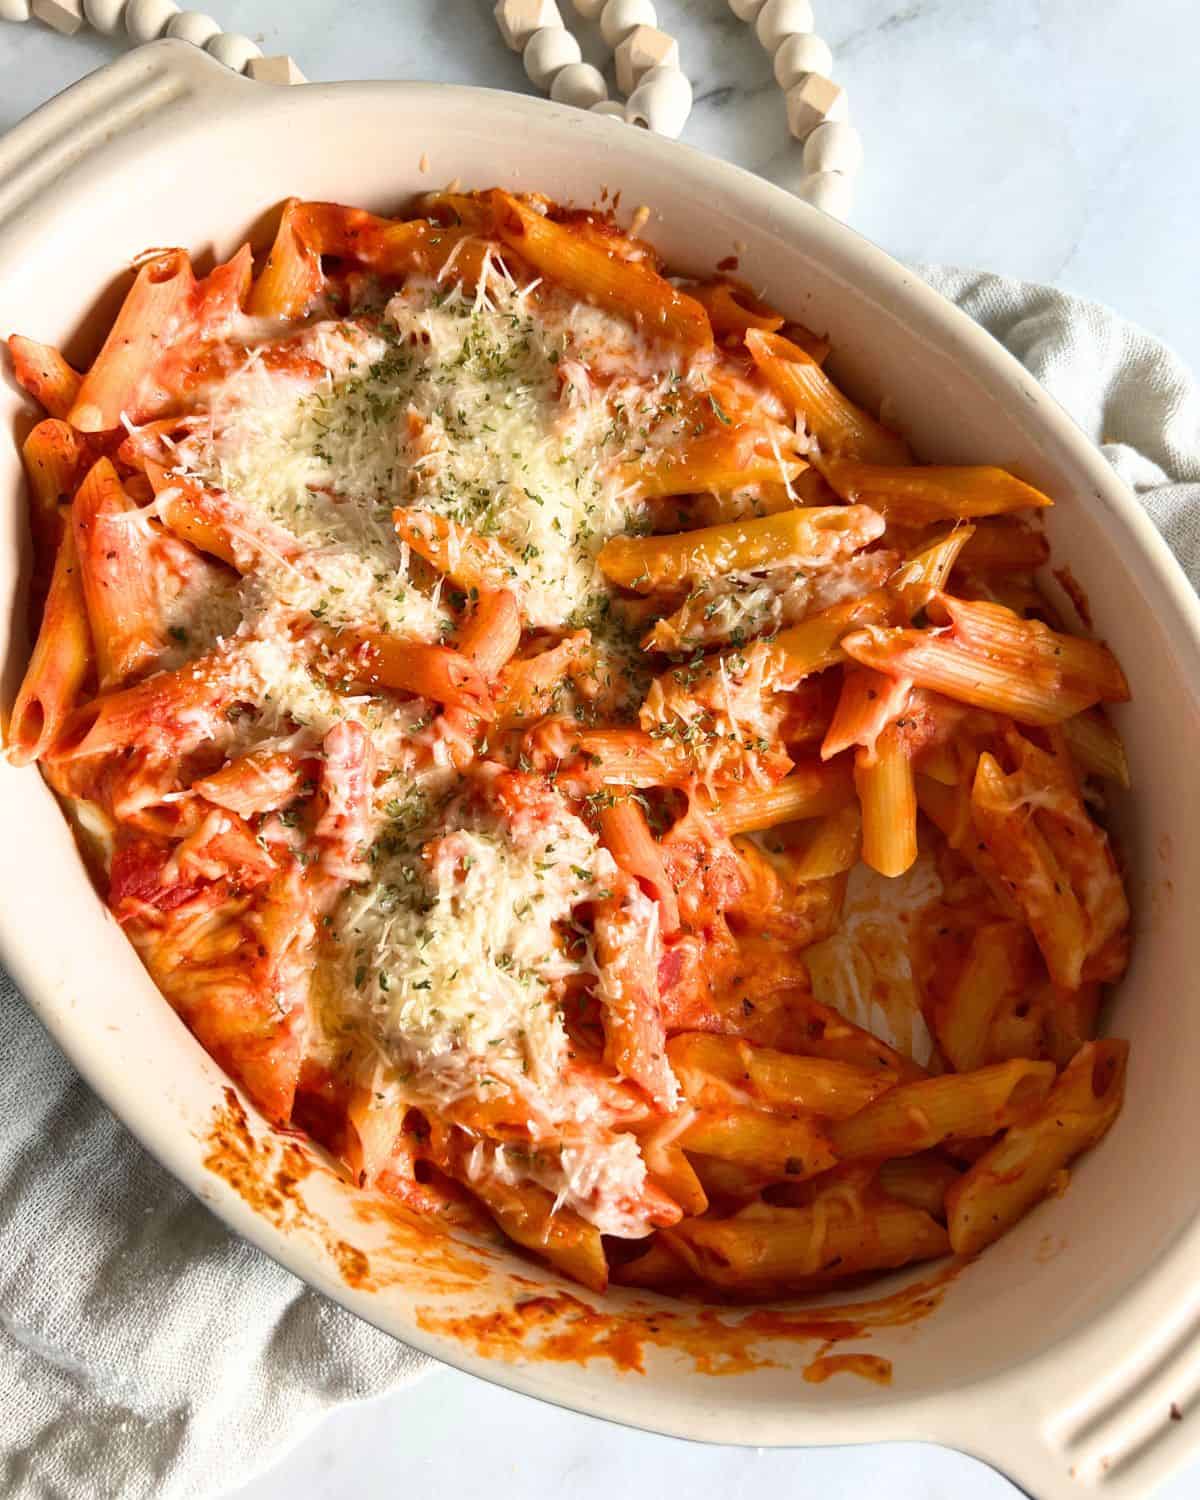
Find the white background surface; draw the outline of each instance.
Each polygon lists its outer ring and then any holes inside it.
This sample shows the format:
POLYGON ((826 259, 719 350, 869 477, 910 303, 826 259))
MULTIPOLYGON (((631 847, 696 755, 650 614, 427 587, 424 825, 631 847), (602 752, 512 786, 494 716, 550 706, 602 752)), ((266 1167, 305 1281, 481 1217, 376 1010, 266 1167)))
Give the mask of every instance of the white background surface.
MULTIPOLYGON (((1042 280, 1107 303, 1172 342, 1193 367, 1200 362, 1200 298, 1195 294, 1200 205, 1195 160, 1200 138, 1200 90, 1196 85, 1200 5, 1187 0, 814 0, 819 30, 830 43, 868 152, 853 223, 899 257, 977 266, 1042 280)), ((1015 1500, 1017 1490, 983 1466, 959 1455, 920 1445, 777 1452, 702 1447, 631 1433, 550 1408, 442 1370, 411 1391, 331 1418, 276 1468, 239 1492, 240 1500, 323 1500, 390 1495, 529 1500, 648 1500, 703 1495, 872 1500, 1015 1500)), ((526 88, 519 60, 502 49, 485 0, 210 0, 207 7, 227 29, 246 31, 269 53, 291 52, 312 80, 402 76, 526 88)), ((678 38, 698 98, 685 140, 782 181, 799 168, 766 57, 721 0, 659 0, 661 20, 678 38)), ((115 52, 114 43, 0 24, 0 131, 115 52)), ((1200 1465, 1159 1492, 1154 1500, 1191 1500, 1200 1490, 1200 1465)))

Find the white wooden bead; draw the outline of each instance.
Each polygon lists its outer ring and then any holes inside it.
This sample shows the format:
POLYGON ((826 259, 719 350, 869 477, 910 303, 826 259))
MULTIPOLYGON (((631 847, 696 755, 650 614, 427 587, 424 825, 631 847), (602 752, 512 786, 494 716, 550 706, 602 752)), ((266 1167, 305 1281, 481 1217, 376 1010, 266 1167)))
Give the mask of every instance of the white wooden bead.
POLYGON ((818 172, 802 179, 797 190, 799 196, 809 203, 836 218, 843 220, 849 216, 853 202, 853 180, 840 172, 818 172))
POLYGON ((184 11, 172 18, 167 29, 167 37, 185 41, 199 48, 203 48, 222 31, 219 23, 209 15, 195 11, 184 11))
POLYGON ((666 33, 652 26, 638 25, 616 47, 614 55, 616 80, 619 91, 627 95, 636 87, 646 72, 657 66, 668 66, 677 69, 681 66, 678 42, 666 33))
POLYGON ((847 98, 843 89, 827 77, 816 73, 810 73, 799 83, 786 92, 787 115, 789 131, 796 140, 804 141, 817 126, 829 120, 844 121, 848 114, 847 98))
POLYGON ((252 58, 246 66, 246 74, 255 81, 275 85, 296 85, 309 82, 300 68, 290 56, 280 56, 252 58))
POLYGON ((634 28, 641 25, 657 27, 657 15, 652 0, 608 0, 600 14, 600 27, 603 38, 607 46, 614 50, 634 28))
POLYGON ((124 24, 130 38, 137 46, 157 39, 164 34, 170 22, 179 11, 179 6, 172 0, 129 0, 124 13, 124 24))
POLYGON ((658 66, 648 71, 627 101, 625 115, 626 122, 643 126, 670 139, 678 138, 687 122, 692 103, 692 90, 689 80, 677 68, 658 66))
POLYGON ((777 83, 785 92, 799 82, 809 73, 831 74, 833 60, 832 52, 825 41, 813 33, 796 33, 785 38, 774 54, 774 72, 777 83))
POLYGON ((30 0, 0 0, 0 20, 11 22, 24 22, 29 20, 31 16, 30 0))
POLYGON ((521 52, 529 39, 536 31, 551 27, 562 27, 562 22, 555 0, 497 0, 493 14, 505 43, 513 52, 521 52))
POLYGON ((607 0, 573 0, 574 11, 584 20, 598 20, 607 0))
POLYGON ((589 112, 605 117, 624 120, 626 107, 622 102, 611 100, 604 100, 590 106, 589 112))
POLYGON ((764 5, 765 0, 728 0, 730 10, 739 19, 746 22, 753 22, 764 5))
POLYGON ((814 25, 814 17, 810 0, 766 0, 755 21, 755 31, 761 45, 771 54, 790 35, 811 32, 814 25))
POLYGON ((86 21, 94 30, 103 35, 112 35, 121 29, 126 0, 84 0, 83 8, 86 21))
POLYGON ((84 18, 81 0, 32 0, 31 10, 32 15, 59 33, 66 35, 74 35, 84 23, 84 18))
POLYGON ((607 86, 602 73, 592 65, 582 62, 575 62, 563 67, 555 76, 550 86, 549 97, 555 102, 567 104, 577 108, 590 109, 607 99, 607 86))
POLYGON ((210 40, 205 47, 209 55, 237 73, 241 73, 251 59, 262 56, 261 50, 247 37, 239 33, 229 32, 222 32, 210 40))
POLYGON ((530 37, 523 51, 522 59, 526 74, 534 85, 540 89, 547 89, 557 73, 569 64, 579 62, 582 54, 579 44, 572 34, 560 25, 539 29, 530 37))
POLYGON ((830 121, 816 127, 805 141, 803 149, 803 164, 810 173, 835 172, 853 176, 860 168, 863 160, 863 147, 859 132, 849 124, 830 121))

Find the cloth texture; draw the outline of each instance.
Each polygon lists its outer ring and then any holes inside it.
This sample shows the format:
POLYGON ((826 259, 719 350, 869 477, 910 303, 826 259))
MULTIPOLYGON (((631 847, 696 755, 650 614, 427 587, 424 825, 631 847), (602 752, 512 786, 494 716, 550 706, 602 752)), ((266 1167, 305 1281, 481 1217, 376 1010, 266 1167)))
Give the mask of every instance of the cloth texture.
MULTIPOLYGON (((0 1430, 0 1491, 11 1500, 184 1500, 218 1495, 269 1465, 332 1406, 381 1394, 414 1378, 429 1362, 333 1305, 232 1234, 143 1151, 80 1081, 8 982, 0 974, 0 1067, 6 1102, 0 1110, 0 1387, 6 1395, 0 1430)), ((1034 285, 952 268, 918 268, 933 286, 954 300, 1011 350, 1096 442, 1139 497, 1195 582, 1200 578, 1200 390, 1180 361, 1158 341, 1103 308, 1034 285)))

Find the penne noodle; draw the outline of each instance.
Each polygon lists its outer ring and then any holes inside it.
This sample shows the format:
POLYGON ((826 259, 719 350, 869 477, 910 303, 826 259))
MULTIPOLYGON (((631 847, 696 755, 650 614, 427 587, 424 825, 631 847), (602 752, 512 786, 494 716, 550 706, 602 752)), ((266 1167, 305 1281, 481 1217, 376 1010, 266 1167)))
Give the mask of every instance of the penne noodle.
POLYGON ((870 512, 860 507, 799 508, 765 517, 666 536, 615 537, 603 546, 598 561, 607 578, 621 586, 643 592, 672 588, 735 572, 782 565, 810 568, 827 567, 881 535, 884 525, 870 512))
POLYGON ((712 329, 705 309, 691 297, 679 291, 646 264, 622 259, 606 246, 571 233, 570 229, 543 216, 528 204, 497 188, 490 195, 498 236, 533 269, 586 300, 634 322, 642 332, 688 349, 703 349, 713 345, 712 329))
POLYGON ((778 334, 750 328, 745 335, 746 346, 769 387, 791 412, 804 420, 808 432, 818 442, 823 454, 854 457, 878 464, 903 464, 913 462, 905 442, 849 400, 832 382, 812 355, 778 334))
POLYGON ((374 687, 402 691, 465 710, 485 720, 494 716, 493 700, 481 673, 466 657, 449 647, 399 640, 375 631, 356 630, 323 637, 338 673, 374 687))
POLYGON ((730 1292, 765 1294, 773 1290, 809 1290, 814 1277, 840 1279, 871 1270, 893 1269, 914 1261, 935 1258, 949 1253, 950 1243, 945 1229, 926 1213, 898 1202, 884 1199, 851 1207, 839 1200, 801 1208, 779 1208, 765 1214, 739 1215, 724 1220, 692 1219, 663 1234, 664 1240, 704 1282, 730 1292))
POLYGON ((653 836, 638 800, 630 795, 616 797, 599 811, 597 818, 601 840, 621 869, 639 884, 658 903, 660 929, 665 937, 675 933, 679 927, 679 910, 675 892, 667 872, 660 847, 653 836))
POLYGON ((601 1004, 605 1037, 604 1060, 621 1076, 640 1086, 659 1109, 672 1109, 678 1101, 678 1088, 667 1058, 665 1029, 659 1002, 658 969, 659 954, 658 906, 639 892, 634 881, 628 880, 623 890, 597 903, 594 923, 596 960, 600 973, 598 993, 601 1004))
POLYGON ((873 624, 845 636, 841 648, 856 661, 896 677, 903 677, 952 699, 1033 725, 1056 725, 1101 701, 1125 701, 1129 695, 1127 684, 1107 646, 1067 636, 1034 621, 1024 621, 1004 607, 941 597, 953 624, 950 631, 883 628, 873 624))
POLYGON ((1000 468, 915 465, 909 463, 888 466, 834 455, 820 461, 821 474, 844 501, 869 506, 884 515, 891 524, 918 526, 942 520, 955 520, 1005 514, 1015 510, 1045 508, 1053 503, 1047 496, 1000 468))
POLYGON ((1052 1190, 1056 1178, 1075 1157, 1094 1146, 1110 1128, 1122 1104, 1129 1044, 1123 1041, 1109 1040, 1085 1044, 1069 1063, 1035 1114, 1011 1127, 946 1193, 950 1239, 956 1254, 974 1255, 1000 1236, 1052 1190))
POLYGON ((824 761, 856 746, 873 753, 880 735, 903 713, 913 685, 906 679, 889 677, 867 668, 848 666, 843 674, 841 691, 834 714, 821 746, 820 756, 824 761))
POLYGON ((697 1114, 680 1136, 680 1143, 685 1150, 748 1166, 769 1177, 800 1181, 833 1167, 837 1158, 831 1149, 823 1125, 811 1117, 786 1118, 760 1110, 727 1106, 719 1111, 704 1111, 697 1114))
POLYGON ((1045 1097, 1054 1081, 1054 1063, 1020 1059, 993 1065, 962 1074, 947 1075, 898 1086, 855 1115, 830 1125, 830 1140, 839 1161, 914 1155, 938 1145, 949 1137, 983 1137, 1023 1120, 1045 1097))
POLYGON ((150 536, 145 522, 136 515, 137 507, 124 490, 111 461, 101 458, 90 470, 74 499, 72 517, 82 590, 95 649, 101 691, 119 687, 154 664, 165 644, 165 631, 155 590, 150 536))
POLYGON ((747 786, 731 787, 722 792, 719 801, 705 813, 712 825, 727 837, 764 830, 801 819, 823 817, 844 808, 853 799, 854 791, 850 768, 841 762, 831 765, 811 764, 797 768, 781 780, 765 787, 747 786))
POLYGON ((604 1291, 608 1282, 608 1268, 599 1231, 570 1209, 556 1207, 552 1192, 532 1183, 505 1183, 493 1175, 468 1179, 469 1186, 480 1198, 508 1237, 517 1244, 546 1260, 565 1275, 596 1292, 604 1291))
POLYGON ((1010 520, 981 520, 974 526, 974 534, 964 547, 959 559, 959 566, 968 573, 1013 572, 1034 572, 1045 564, 1050 554, 1049 544, 1043 532, 1010 520))
POLYGON ((73 527, 63 527, 35 647, 14 703, 5 738, 10 763, 24 765, 42 758, 52 749, 77 700, 93 661, 93 647, 81 583, 73 527))
POLYGON ((45 410, 51 418, 62 419, 67 417, 77 398, 82 378, 67 362, 57 349, 17 335, 11 335, 7 342, 15 376, 18 382, 45 410))
POLYGON ((895 730, 888 730, 881 736, 874 752, 861 748, 855 752, 854 782, 860 802, 862 818, 861 852, 864 863, 887 877, 898 877, 911 867, 917 856, 916 814, 917 810, 914 776, 910 754, 895 730))
POLYGON ((1062 730, 1073 759, 1083 772, 1113 781, 1125 790, 1129 790, 1132 784, 1126 754, 1120 737, 1101 709, 1093 709, 1067 719, 1062 723, 1062 730))
POLYGON ((213 721, 236 700, 236 688, 229 678, 226 663, 214 653, 174 671, 159 672, 124 689, 104 695, 76 708, 67 719, 47 755, 51 761, 66 762, 148 746, 180 753, 211 737, 213 721))
MULTIPOLYGON (((990 1054, 994 1026, 1009 999, 1019 995, 1031 978, 1030 940, 1023 927, 1008 921, 987 923, 975 931, 966 961, 951 988, 934 1003, 932 1015, 933 1029, 943 1054, 958 1073, 970 1072, 993 1060, 990 1054)), ((1024 1051, 1010 1055, 1029 1056, 1024 1051)))
POLYGON ((667 1045, 667 1054, 688 1100, 697 1107, 718 1107, 722 1100, 743 1098, 759 1109, 790 1114, 809 1112, 830 1119, 848 1118, 898 1082, 896 1071, 826 1058, 805 1057, 757 1045, 742 1039, 710 1033, 686 1032, 673 1036, 667 1045))
POLYGON ((859 861, 861 849, 861 809, 855 801, 808 826, 789 849, 792 878, 800 882, 824 881, 846 873, 859 861))
MULTIPOLYGON (((788 486, 805 471, 805 463, 793 454, 786 456, 759 450, 753 430, 740 426, 727 431, 712 432, 691 440, 678 450, 662 449, 619 472, 630 497, 647 502, 692 493, 722 496, 751 487, 780 487, 786 495, 788 486)), ((771 502, 766 508, 776 513, 782 508, 771 502)))
POLYGON ((689 286, 689 294, 707 311, 714 334, 720 339, 733 338, 739 340, 748 328, 762 329, 768 332, 777 332, 785 322, 783 316, 761 302, 745 286, 726 280, 689 286))
POLYGON ((254 280, 247 303, 247 312, 254 317, 292 318, 304 315, 324 289, 325 281, 320 262, 320 252, 312 237, 305 213, 306 206, 298 198, 285 201, 274 241, 262 269, 254 280))
POLYGON ((178 250, 167 251, 143 263, 97 359, 85 376, 67 419, 83 432, 105 432, 118 427, 123 418, 136 422, 157 414, 172 398, 171 382, 167 379, 170 351, 191 345, 226 324, 241 308, 248 290, 252 266, 249 246, 244 246, 233 259, 197 283, 186 253, 178 250))
POLYGON ((496 695, 496 719, 498 727, 519 727, 560 711, 562 698, 573 679, 584 667, 590 656, 589 636, 585 630, 566 636, 555 645, 535 655, 508 661, 499 674, 496 695))
POLYGON ((887 1196, 912 1208, 919 1209, 941 1222, 946 1222, 946 1194, 962 1175, 960 1170, 943 1157, 931 1152, 882 1162, 877 1177, 878 1186, 887 1196))
POLYGON ((521 621, 519 606, 511 589, 481 592, 469 617, 459 630, 457 649, 489 681, 497 676, 514 655, 520 643, 521 621))
POLYGON ((502 544, 428 511, 398 508, 393 511, 393 521, 398 537, 417 554, 463 589, 516 592, 519 601, 515 560, 502 544))
POLYGON ((310 786, 305 757, 298 751, 255 751, 228 763, 217 771, 192 783, 192 790, 207 800, 244 818, 281 809, 303 794, 306 786, 310 786))

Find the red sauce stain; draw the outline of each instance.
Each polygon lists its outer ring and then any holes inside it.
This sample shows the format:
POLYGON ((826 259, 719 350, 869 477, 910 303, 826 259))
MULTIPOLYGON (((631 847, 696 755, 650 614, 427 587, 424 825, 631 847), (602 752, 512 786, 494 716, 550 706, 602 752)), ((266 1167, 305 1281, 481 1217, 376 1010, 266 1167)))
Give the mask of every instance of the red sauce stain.
MULTIPOLYGON (((883 1298, 834 1306, 749 1310, 648 1297, 600 1307, 569 1291, 548 1292, 533 1278, 511 1273, 504 1279, 509 1301, 482 1311, 449 1313, 428 1305, 417 1308, 417 1323, 424 1331, 460 1341, 485 1357, 511 1361, 585 1364, 606 1360, 618 1371, 644 1373, 648 1349, 670 1351, 687 1359, 700 1374, 729 1375, 781 1364, 785 1355, 779 1346, 812 1341, 823 1347, 804 1377, 816 1381, 846 1370, 877 1381, 888 1362, 876 1356, 829 1354, 838 1343, 869 1338, 872 1331, 914 1324, 934 1311, 966 1261, 953 1260, 929 1277, 883 1298)), ((395 1201, 356 1188, 352 1215, 381 1242, 365 1249, 337 1235, 308 1202, 302 1188, 322 1176, 345 1183, 342 1177, 278 1129, 257 1136, 235 1091, 227 1087, 206 1141, 205 1164, 273 1227, 312 1238, 326 1250, 348 1286, 369 1292, 401 1284, 434 1296, 479 1292, 502 1258, 502 1245, 464 1244, 451 1233, 477 1232, 473 1222, 419 1216, 395 1201)))
POLYGON ((334 1233, 324 1217, 310 1207, 301 1188, 305 1182, 319 1175, 341 1181, 339 1172, 317 1160, 279 1129, 258 1137, 252 1131, 244 1107, 233 1089, 227 1087, 206 1141, 205 1166, 235 1190, 241 1198, 273 1227, 289 1233, 300 1232, 320 1243, 333 1260, 346 1284, 357 1290, 375 1290, 407 1281, 424 1292, 451 1293, 482 1282, 489 1275, 483 1261, 495 1255, 480 1246, 473 1260, 461 1246, 449 1239, 448 1229, 436 1221, 419 1219, 396 1204, 356 1189, 352 1212, 362 1224, 385 1227, 384 1243, 367 1251, 334 1233))
POLYGON ((1093 619, 1087 595, 1068 566, 1052 569, 1052 574, 1069 598, 1084 628, 1090 633, 1093 629, 1093 619))
POLYGON ((596 1359, 608 1359, 617 1370, 644 1373, 647 1348, 671 1351, 689 1359, 700 1374, 731 1375, 781 1364, 779 1345, 810 1341, 830 1348, 844 1341, 869 1337, 872 1330, 904 1326, 922 1320, 939 1306, 947 1289, 966 1262, 955 1260, 927 1279, 885 1297, 853 1304, 784 1310, 758 1308, 742 1315, 727 1309, 689 1307, 677 1310, 659 1301, 601 1309, 568 1292, 517 1300, 510 1308, 463 1316, 446 1316, 430 1308, 418 1309, 417 1320, 425 1331, 463 1341, 484 1357, 526 1362, 537 1361, 584 1364, 596 1359))
POLYGON ((823 1383, 834 1375, 847 1373, 855 1375, 881 1385, 891 1385, 893 1369, 891 1360, 878 1356, 860 1353, 847 1353, 817 1356, 805 1366, 802 1373, 805 1381, 811 1383, 823 1383))

